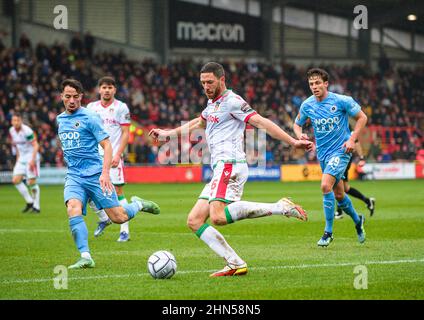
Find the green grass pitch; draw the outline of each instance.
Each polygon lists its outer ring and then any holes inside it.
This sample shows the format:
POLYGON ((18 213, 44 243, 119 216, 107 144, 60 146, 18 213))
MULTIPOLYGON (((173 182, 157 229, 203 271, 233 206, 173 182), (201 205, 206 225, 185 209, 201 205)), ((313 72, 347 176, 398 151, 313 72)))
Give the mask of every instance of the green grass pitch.
POLYGON ((244 200, 273 202, 286 195, 303 205, 310 215, 308 223, 276 216, 240 221, 230 225, 218 228, 230 244, 249 265, 249 273, 244 277, 209 278, 209 274, 224 266, 224 262, 186 227, 187 215, 204 184, 154 185, 126 185, 125 196, 136 195, 159 202, 162 211, 159 216, 140 214, 130 222, 131 242, 118 244, 119 225, 111 225, 99 239, 92 236, 98 219, 89 209, 86 221, 89 231, 89 245, 97 268, 82 270, 70 270, 68 274, 68 288, 59 290, 54 288, 55 266, 73 264, 79 257, 70 233, 63 200, 63 186, 41 186, 42 214, 21 214, 24 202, 13 186, 0 186, 0 299, 147 299, 218 300, 253 299, 257 300, 316 299, 424 299, 424 180, 408 181, 375 181, 350 183, 366 194, 377 198, 376 214, 371 218, 365 205, 357 199, 352 199, 358 211, 366 215, 367 241, 362 246, 358 243, 353 223, 349 217, 335 221, 333 243, 327 248, 320 248, 315 244, 323 233, 324 221, 319 182, 304 183, 248 182, 245 187, 244 200), (169 280, 154 280, 147 272, 147 259, 155 250, 169 250, 176 256, 178 267, 177 274, 169 280), (359 274, 354 272, 358 265, 366 266, 359 274), (362 284, 362 289, 355 289, 355 284, 362 284))

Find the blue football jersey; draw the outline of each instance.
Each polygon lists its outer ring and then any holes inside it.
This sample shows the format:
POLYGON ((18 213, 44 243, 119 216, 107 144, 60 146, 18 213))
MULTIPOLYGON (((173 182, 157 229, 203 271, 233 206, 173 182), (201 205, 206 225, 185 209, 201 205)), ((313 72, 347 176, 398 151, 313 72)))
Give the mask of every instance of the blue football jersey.
POLYGON ((68 174, 84 177, 93 175, 101 172, 103 161, 98 151, 98 146, 99 142, 109 137, 103 127, 100 117, 94 112, 82 107, 72 114, 68 114, 64 112, 57 116, 58 134, 62 147, 64 158, 68 166, 68 174))
POLYGON ((304 125, 308 118, 310 119, 313 127, 316 140, 317 150, 317 156, 319 160, 324 160, 329 155, 342 151, 344 142, 350 138, 351 133, 348 122, 349 116, 355 116, 361 110, 360 106, 352 97, 328 92, 327 97, 322 101, 318 101, 314 95, 311 96, 302 103, 298 116, 296 118, 295 123, 300 126, 304 125))

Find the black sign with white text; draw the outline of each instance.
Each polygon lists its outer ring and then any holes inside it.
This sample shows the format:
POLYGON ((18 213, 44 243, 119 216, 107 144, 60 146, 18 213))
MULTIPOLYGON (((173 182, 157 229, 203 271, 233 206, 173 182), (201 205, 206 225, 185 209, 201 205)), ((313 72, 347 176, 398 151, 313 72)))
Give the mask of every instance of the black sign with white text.
POLYGON ((210 6, 198 5, 181 1, 170 1, 170 9, 169 13, 170 19, 170 47, 191 48, 231 49, 248 50, 262 50, 261 31, 261 19, 259 18, 215 8, 210 6))

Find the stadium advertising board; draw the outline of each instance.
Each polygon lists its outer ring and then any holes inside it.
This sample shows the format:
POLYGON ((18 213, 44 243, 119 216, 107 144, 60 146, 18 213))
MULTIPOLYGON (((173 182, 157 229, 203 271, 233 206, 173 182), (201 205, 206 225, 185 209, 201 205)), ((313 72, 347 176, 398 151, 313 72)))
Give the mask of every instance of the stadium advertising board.
MULTIPOLYGON (((258 167, 249 167, 249 174, 248 181, 279 181, 281 173, 279 166, 273 166, 269 167, 264 167, 266 168, 258 167)), ((213 173, 212 167, 204 165, 202 171, 202 179, 204 182, 208 182, 211 180, 213 173)))
POLYGON ((420 178, 423 179, 424 177, 424 164, 421 164, 417 163, 416 166, 416 178, 420 178))
POLYGON ((67 169, 66 167, 58 168, 51 168, 43 167, 45 168, 40 168, 40 176, 37 180, 40 185, 45 185, 50 184, 54 185, 57 184, 61 184, 61 185, 65 183, 65 180, 67 169))
POLYGON ((133 167, 124 167, 124 171, 125 179, 127 183, 186 183, 201 182, 202 176, 202 170, 201 166, 162 166, 158 167, 138 166, 133 167))
POLYGON ((367 180, 376 180, 399 179, 415 179, 416 175, 415 173, 416 171, 414 163, 377 163, 373 164, 364 164, 364 171, 367 180))
POLYGON ((319 164, 307 164, 303 165, 296 164, 292 165, 281 165, 281 181, 320 181, 322 174, 321 169, 319 164))
POLYGON ((13 172, 11 171, 3 171, 1 172, 0 173, 0 184, 5 184, 12 183, 13 172))
POLYGON ((196 48, 258 50, 262 50, 261 32, 262 26, 261 19, 256 17, 215 8, 210 6, 198 5, 180 1, 170 1, 170 21, 169 25, 170 43, 171 48, 179 47, 182 48, 196 48))
MULTIPOLYGON (((61 167, 63 168, 57 168, 41 167, 39 174, 40 175, 37 179, 38 184, 43 185, 63 185, 65 181, 66 171, 67 173, 67 168, 61 167)), ((0 184, 5 184, 12 183, 13 171, 4 171, 0 173, 0 184)))

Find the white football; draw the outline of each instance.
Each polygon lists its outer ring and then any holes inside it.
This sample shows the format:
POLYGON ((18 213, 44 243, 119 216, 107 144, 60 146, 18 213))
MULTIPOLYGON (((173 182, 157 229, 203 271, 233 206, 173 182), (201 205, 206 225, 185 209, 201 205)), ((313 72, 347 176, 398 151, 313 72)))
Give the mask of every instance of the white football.
POLYGON ((153 278, 158 279, 168 279, 172 277, 176 272, 177 268, 177 264, 174 255, 169 252, 164 250, 161 250, 154 253, 149 257, 147 265, 149 271, 153 278))

